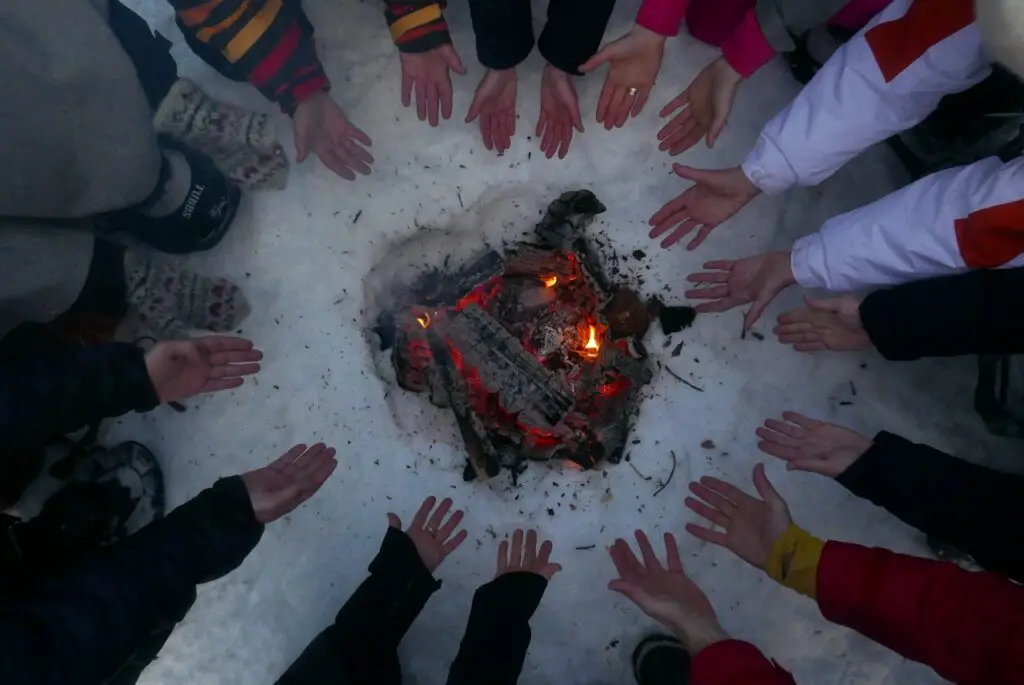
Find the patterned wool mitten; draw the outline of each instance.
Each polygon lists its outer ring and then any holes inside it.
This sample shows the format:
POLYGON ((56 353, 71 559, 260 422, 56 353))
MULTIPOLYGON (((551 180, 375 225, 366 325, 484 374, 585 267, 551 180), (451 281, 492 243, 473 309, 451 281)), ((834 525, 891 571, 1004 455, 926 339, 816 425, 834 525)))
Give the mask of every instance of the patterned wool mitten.
POLYGON ((243 147, 231 152, 213 154, 213 159, 218 168, 232 181, 244 189, 253 191, 271 189, 280 190, 286 186, 289 172, 289 161, 279 145, 273 153, 262 152, 250 147, 243 147))
POLYGON ((161 338, 182 338, 189 329, 200 329, 218 332, 234 330, 249 315, 251 308, 240 287, 226 279, 205 277, 183 267, 180 262, 169 258, 158 257, 143 249, 131 248, 125 252, 125 271, 127 286, 127 300, 130 308, 144 325, 161 338))
POLYGON ((157 132, 171 136, 214 158, 218 152, 230 152, 242 147, 250 147, 262 152, 273 153, 277 146, 276 129, 268 114, 249 111, 235 105, 221 102, 210 97, 195 84, 187 79, 178 79, 160 104, 154 116, 154 126, 157 132))

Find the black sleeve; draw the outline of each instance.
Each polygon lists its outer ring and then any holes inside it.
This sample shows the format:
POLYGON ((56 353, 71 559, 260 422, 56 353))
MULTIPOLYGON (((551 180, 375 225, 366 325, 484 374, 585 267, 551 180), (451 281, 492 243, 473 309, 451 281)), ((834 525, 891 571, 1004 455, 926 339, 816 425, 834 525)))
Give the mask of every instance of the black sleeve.
POLYGON ((219 578, 237 567, 260 540, 264 526, 255 520, 247 490, 239 476, 221 480, 184 505, 121 542, 100 551, 66 571, 37 585, 23 596, 0 605, 0 682, 23 685, 69 685, 102 683, 116 673, 137 648, 141 639, 160 626, 182 620, 196 598, 196 585, 219 578))
POLYGON ((468 624, 457 656, 450 669, 447 685, 515 685, 520 675, 531 639, 529 621, 539 605, 548 581, 538 574, 521 572, 503 575, 478 589, 474 596, 468 624))
POLYGON ((1024 547, 1018 542, 1024 539, 1024 477, 994 470, 959 459, 935 449, 883 431, 876 436, 872 447, 836 479, 853 493, 883 507, 906 523, 971 555, 985 569, 1002 574, 1020 582, 1024 580, 1024 547))
POLYGON ((68 345, 57 342, 40 328, 23 326, 11 334, 17 341, 4 340, 4 351, 0 356, 0 437, 5 453, 11 454, 41 446, 54 437, 71 432, 99 419, 118 416, 133 410, 149 411, 159 403, 146 366, 143 351, 134 345, 123 343, 109 343, 91 346, 68 345))
POLYGON ((547 62, 561 70, 574 75, 580 75, 579 66, 596 53, 600 45, 615 4, 615 0, 550 0, 548 8, 548 21, 538 41, 539 50, 547 62))
POLYGON ((379 552, 369 566, 370 576, 361 584, 339 612, 334 623, 318 635, 278 681, 278 685, 337 685, 347 683, 390 683, 399 668, 396 651, 402 639, 431 596, 440 586, 424 565, 411 539, 403 532, 389 527, 379 552))
POLYGON ((923 357, 952 356, 967 354, 1010 354, 1024 351, 1024 308, 1021 303, 1024 292, 1024 268, 992 270, 979 270, 956 276, 919 281, 872 293, 861 303, 860 312, 863 326, 876 347, 885 358, 896 361, 917 359, 923 357))
POLYGON ((503 70, 515 67, 529 56, 534 44, 531 4, 531 0, 469 0, 470 12, 476 40, 477 55, 481 64, 490 69, 503 70))

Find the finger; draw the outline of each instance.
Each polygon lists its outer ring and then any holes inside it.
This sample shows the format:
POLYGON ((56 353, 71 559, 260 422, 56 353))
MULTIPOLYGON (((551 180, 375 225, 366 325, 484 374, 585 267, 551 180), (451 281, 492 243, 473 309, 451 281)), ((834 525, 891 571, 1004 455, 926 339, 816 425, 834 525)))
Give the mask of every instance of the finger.
POLYGON ((514 116, 510 116, 510 114, 500 114, 495 115, 499 122, 499 128, 502 139, 503 150, 508 150, 511 146, 513 128, 509 124, 514 121, 514 116))
POLYGON ((247 375, 251 375, 259 372, 261 368, 260 364, 252 363, 234 364, 220 366, 216 366, 210 369, 209 379, 221 379, 236 378, 247 375))
POLYGON ((806 434, 806 430, 802 427, 794 422, 783 422, 773 419, 766 419, 764 425, 770 430, 793 439, 798 439, 803 438, 806 434))
POLYGON ((337 461, 330 459, 319 466, 316 472, 313 473, 310 478, 294 486, 295 494, 288 498, 288 502, 284 507, 282 514, 293 510, 313 496, 322 486, 334 471, 337 466, 337 461))
POLYGON ((676 538, 672 533, 664 533, 664 540, 666 548, 667 562, 667 567, 669 571, 678 572, 683 572, 683 566, 680 555, 676 538))
POLYGON ((811 343, 798 343, 794 345, 794 350, 800 352, 810 352, 827 351, 829 348, 824 342, 813 342, 811 343))
POLYGON ((510 555, 510 567, 515 568, 521 568, 523 565, 523 541, 524 535, 522 529, 516 529, 513 534, 510 555))
POLYGON ((216 380, 209 380, 205 382, 200 390, 200 393, 210 393, 234 389, 244 385, 243 378, 228 378, 216 380))
POLYGON ((730 286, 726 284, 724 285, 715 285, 710 287, 698 288, 692 289, 685 291, 684 295, 689 299, 701 300, 702 299, 715 300, 725 298, 730 295, 730 286))
MULTIPOLYGON (((577 98, 574 96, 569 106, 572 126, 581 133, 584 133, 584 128, 577 98)), ((570 136, 572 131, 570 129, 570 136)))
POLYGON ((728 500, 729 502, 738 504, 752 498, 747 494, 732 484, 717 478, 709 476, 705 476, 700 479, 698 484, 718 494, 728 500))
POLYGON ((671 247, 681 240, 699 226, 700 222, 694 219, 690 218, 681 222, 661 243, 661 247, 666 249, 671 247))
POLYGON ((389 528, 393 528, 397 530, 402 530, 402 524, 400 518, 396 514, 389 512, 387 516, 389 528))
POLYGON ((428 496, 423 502, 414 517, 409 530, 420 530, 424 529, 428 520, 430 514, 436 504, 436 498, 433 496, 428 496))
POLYGON ((436 85, 430 82, 427 86, 427 115, 430 126, 435 127, 439 125, 440 94, 436 85))
POLYGON ((420 121, 425 121, 427 116, 427 84, 421 79, 417 79, 414 84, 416 96, 417 115, 420 121))
POLYGON ((651 87, 644 87, 639 90, 639 92, 630 111, 631 117, 636 118, 641 113, 648 101, 651 90, 651 87))
POLYGON ((523 561, 524 567, 530 567, 537 560, 537 535, 536 531, 531 529, 528 533, 527 531, 524 552, 524 557, 523 561))
MULTIPOLYGON (((657 137, 658 141, 663 141, 669 138, 680 128, 693 120, 692 110, 687 108, 676 115, 663 126, 658 132, 657 137)), ((667 149, 670 145, 666 145, 663 149, 667 149)))
POLYGON ((510 138, 515 135, 516 125, 516 121, 515 110, 510 108, 505 115, 505 129, 510 137, 510 138))
POLYGON ((722 512, 699 501, 691 497, 686 497, 683 504, 688 508, 717 526, 728 529, 731 519, 722 512))
POLYGON ((541 545, 536 557, 537 563, 541 565, 548 565, 550 562, 550 557, 553 551, 553 543, 550 541, 544 541, 541 545))
POLYGON ((342 136, 339 141, 340 145, 344 147, 353 158, 368 165, 374 163, 374 157, 369 151, 362 146, 367 144, 353 134, 355 132, 349 129, 346 136, 342 136))
POLYGON ((294 127, 294 142, 296 150, 296 163, 303 163, 308 156, 309 152, 309 145, 308 136, 303 127, 294 127))
POLYGON ((573 134, 573 128, 567 124, 560 124, 558 133, 559 137, 558 144, 558 155, 559 159, 564 159, 568 152, 571 142, 573 134))
POLYGON ((403 70, 402 77, 402 90, 401 99, 403 107, 409 107, 411 103, 412 87, 412 79, 403 70))
POLYGON ((624 580, 615 579, 609 582, 608 589, 621 594, 642 609, 646 606, 649 606, 651 601, 650 596, 635 584, 624 580))
POLYGON ((798 448, 783 446, 776 442, 761 439, 757 444, 757 448, 762 452, 783 460, 789 462, 801 460, 802 454, 798 448))
POLYGON ((688 88, 683 91, 675 98, 663 107, 659 112, 659 116, 663 118, 667 116, 677 109, 686 106, 689 102, 689 90, 688 88))
POLYGON ((750 308, 744 316, 744 330, 750 330, 754 324, 758 321, 767 307, 774 299, 775 293, 762 294, 755 300, 750 308))
POLYGON ((356 176, 355 172, 351 170, 333 150, 326 150, 318 154, 322 163, 334 173, 343 178, 350 181, 355 180, 356 176))
POLYGON ((610 130, 616 126, 621 113, 625 109, 628 113, 628 108, 633 104, 626 88, 618 87, 615 90, 610 103, 608 115, 604 122, 605 130, 610 130))
POLYGON ((578 67, 579 71, 585 74, 591 72, 607 62, 610 58, 612 51, 608 48, 612 47, 607 45, 604 49, 600 50, 578 67))
POLYGON ((811 429, 823 424, 823 422, 811 418, 796 412, 790 411, 784 411, 782 416, 784 420, 795 424, 801 428, 805 429, 811 429))
MULTIPOLYGON (((318 442, 312 446, 297 458, 289 465, 285 467, 284 472, 298 481, 308 475, 315 468, 322 456, 326 454, 329 449, 326 444, 322 442, 318 442)), ((333 450, 329 453, 333 457, 333 450)))
POLYGON ((449 555, 455 551, 468 537, 468 532, 464 529, 457 533, 454 537, 444 543, 443 547, 445 555, 449 555))
POLYGON ((777 506, 780 504, 785 505, 785 501, 772 485, 766 475, 764 464, 758 463, 754 466, 753 473, 753 480, 755 488, 758 493, 764 501, 777 506))
POLYGON ((257 350, 253 350, 254 345, 252 341, 242 337, 222 335, 210 335, 197 338, 192 341, 197 345, 203 348, 213 357, 222 352, 238 352, 251 351, 260 352, 257 350))
POLYGON ((723 547, 727 547, 727 536, 724 532, 712 530, 692 523, 685 525, 685 530, 698 539, 723 547))
POLYGON ((211 366, 234 364, 249 362, 259 362, 263 357, 263 353, 258 350, 251 349, 247 350, 237 350, 216 352, 210 355, 207 360, 211 366))
POLYGON ((445 57, 451 70, 461 75, 468 73, 458 53, 452 45, 448 45, 442 49, 442 53, 445 57))
POLYGON ((691 283, 704 283, 723 284, 728 282, 732 272, 727 270, 726 271, 706 272, 696 272, 687 276, 686 280, 691 283))
POLYGON ((635 531, 635 537, 642 556, 645 567, 649 570, 660 570, 662 567, 646 534, 640 530, 635 531))
MULTIPOLYGON (((700 138, 701 130, 699 123, 696 119, 690 117, 681 121, 678 126, 665 137, 659 145, 659 150, 664 151, 669 151, 673 154, 677 154, 691 146, 700 138), (689 145, 684 145, 685 140, 689 145)), ((685 112, 680 115, 680 118, 687 113, 685 112)))
POLYGON ((758 427, 755 431, 756 435, 763 440, 782 447, 795 449, 800 447, 800 441, 786 435, 777 433, 767 429, 758 427))
POLYGON ((706 477, 700 482, 694 482, 690 483, 689 488, 692 493, 717 509, 730 518, 736 514, 737 505, 741 500, 725 496, 717 490, 703 483, 706 477))
POLYGON ((445 498, 434 512, 427 522, 426 529, 436 534, 441 528, 445 517, 452 506, 453 502, 450 498, 445 498))
POLYGON ((266 467, 280 472, 294 462, 296 458, 306 451, 307 447, 305 444, 297 444, 291 448, 284 454, 266 467))
POLYGON ((476 119, 481 113, 481 104, 478 97, 474 97, 465 119, 465 123, 470 123, 476 119))
POLYGON ((727 121, 728 111, 724 111, 720 112, 717 112, 708 130, 706 141, 708 148, 713 148, 727 121))
POLYGON ((810 327, 812 324, 820 319, 819 313, 809 309, 804 308, 781 313, 777 319, 778 323, 782 325, 786 325, 810 327))
POLYGON ((620 577, 626 579, 636 577, 645 573, 645 569, 641 563, 637 558, 629 545, 625 540, 617 539, 613 544, 609 551, 612 560, 620 577))
POLYGON ((615 93, 615 88, 606 81, 601 92, 598 103, 596 119, 599 123, 603 123, 608 115, 610 105, 615 93))
POLYGON ((506 540, 502 540, 499 545, 497 556, 497 574, 499 575, 505 572, 509 569, 509 559, 508 557, 509 545, 506 540))
POLYGON ((552 159, 554 152, 554 148, 551 144, 555 134, 555 124, 551 121, 546 121, 543 135, 541 139, 540 148, 547 158, 552 159))
POLYGON ((453 91, 450 77, 447 73, 444 80, 438 85, 438 91, 440 99, 441 115, 445 120, 450 120, 453 109, 453 91))
POLYGON ((501 155, 508 147, 506 133, 504 129, 504 118, 494 114, 488 115, 491 128, 491 137, 493 141, 495 150, 501 155))
POLYGON ((630 115, 632 108, 638 99, 640 90, 638 88, 636 94, 630 94, 628 90, 621 106, 618 110, 615 123, 615 127, 620 128, 624 126, 630 115))
POLYGON ((362 150, 354 143, 349 144, 349 140, 339 141, 339 144, 335 150, 336 155, 346 167, 357 173, 364 175, 370 174, 372 170, 369 164, 354 153, 354 150, 362 150))
MULTIPOLYGON (((350 122, 348 122, 346 132, 348 137, 367 147, 372 147, 372 140, 366 133, 350 122)), ((372 162, 373 158, 369 156, 369 161, 372 162)))
POLYGON ((824 345, 823 336, 817 332, 812 331, 801 333, 777 333, 779 341, 784 344, 811 343, 820 343, 824 345))
POLYGON ((463 510, 456 510, 438 530, 438 532, 436 536, 438 540, 443 541, 447 540, 457 529, 464 517, 464 513, 463 510))
POLYGON ((704 223, 692 240, 687 244, 686 249, 690 251, 695 249, 704 242, 717 225, 717 224, 704 223))
POLYGON ((823 312, 838 313, 842 311, 843 298, 830 298, 820 299, 805 297, 806 304, 813 310, 818 310, 823 312))
POLYGON ((562 565, 555 563, 550 563, 541 567, 537 573, 549 581, 551 580, 553 576, 562 570, 562 565))
POLYGON ((480 128, 483 142, 486 149, 490 151, 494 149, 493 138, 493 118, 489 115, 485 115, 480 118, 480 128))
POLYGON ((679 215, 683 217, 690 216, 686 210, 691 200, 686 191, 670 201, 651 217, 648 222, 653 228, 650 233, 650 238, 656 238, 677 222, 669 220, 673 217, 679 215))

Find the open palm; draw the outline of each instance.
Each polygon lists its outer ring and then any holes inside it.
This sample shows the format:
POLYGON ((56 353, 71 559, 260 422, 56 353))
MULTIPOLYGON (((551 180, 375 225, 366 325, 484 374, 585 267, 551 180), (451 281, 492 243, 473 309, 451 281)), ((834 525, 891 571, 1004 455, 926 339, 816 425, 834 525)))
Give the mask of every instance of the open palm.
POLYGON ((238 337, 213 335, 189 340, 159 342, 146 354, 145 358, 151 381, 161 402, 180 401, 198 394, 237 388, 243 384, 243 377, 259 372, 262 353, 254 348, 251 341, 238 337))
POLYGON ((488 70, 478 86, 465 120, 468 124, 478 119, 484 144, 487 150, 496 150, 500 154, 511 147, 511 140, 515 133, 515 120, 517 89, 517 76, 514 68, 506 70, 488 70))
POLYGON ((319 443, 308 448, 303 443, 293 447, 281 457, 265 467, 241 475, 249 495, 255 517, 260 523, 269 523, 292 511, 315 494, 337 467, 334 448, 319 443))
POLYGON ((787 468, 817 473, 831 477, 838 477, 868 450, 874 444, 870 438, 850 429, 831 423, 812 419, 799 413, 786 411, 782 414, 783 421, 767 419, 762 427, 755 430, 760 441, 757 446, 761 451, 787 462, 787 468))

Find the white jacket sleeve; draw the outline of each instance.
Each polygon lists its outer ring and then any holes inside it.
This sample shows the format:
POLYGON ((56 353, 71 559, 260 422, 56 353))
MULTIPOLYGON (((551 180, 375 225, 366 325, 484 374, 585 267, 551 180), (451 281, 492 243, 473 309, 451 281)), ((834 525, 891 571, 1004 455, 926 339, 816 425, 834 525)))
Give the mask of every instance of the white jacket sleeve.
POLYGON ((742 167, 748 179, 765 193, 779 193, 794 185, 813 185, 821 182, 864 149, 922 121, 946 94, 962 91, 980 81, 990 73, 990 61, 984 54, 971 0, 895 0, 840 49, 826 63, 789 106, 767 123, 742 167))
POLYGON ((994 156, 968 166, 944 170, 922 179, 875 202, 827 221, 820 231, 795 241, 790 262, 797 282, 806 287, 848 292, 870 286, 890 285, 970 270, 1024 265, 1024 159, 1019 158, 1005 164, 994 156))

